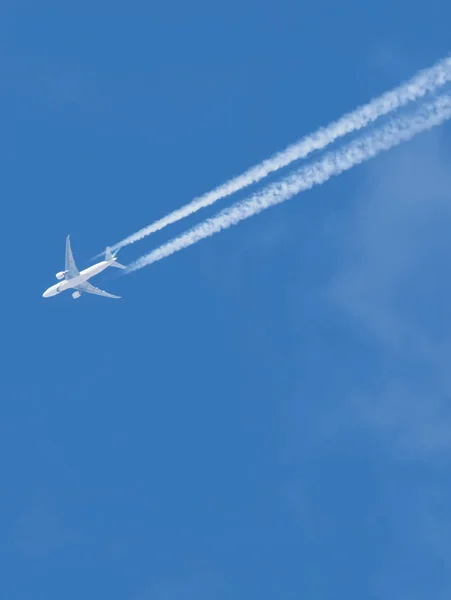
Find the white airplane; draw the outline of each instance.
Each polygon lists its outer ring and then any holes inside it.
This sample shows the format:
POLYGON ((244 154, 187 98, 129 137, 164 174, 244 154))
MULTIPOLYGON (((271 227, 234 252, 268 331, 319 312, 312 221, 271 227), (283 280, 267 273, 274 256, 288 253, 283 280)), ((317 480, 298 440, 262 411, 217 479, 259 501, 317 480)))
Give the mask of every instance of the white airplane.
POLYGON ((121 297, 109 293, 93 286, 87 280, 109 267, 113 267, 125 269, 125 266, 117 262, 116 253, 112 253, 107 246, 105 253, 105 259, 80 272, 75 263, 72 252, 70 242, 70 237, 68 234, 66 241, 65 270, 55 274, 58 280, 65 280, 48 288, 43 294, 44 299, 58 294, 68 289, 75 289, 71 296, 75 299, 79 298, 82 293, 88 293, 116 299, 121 297))

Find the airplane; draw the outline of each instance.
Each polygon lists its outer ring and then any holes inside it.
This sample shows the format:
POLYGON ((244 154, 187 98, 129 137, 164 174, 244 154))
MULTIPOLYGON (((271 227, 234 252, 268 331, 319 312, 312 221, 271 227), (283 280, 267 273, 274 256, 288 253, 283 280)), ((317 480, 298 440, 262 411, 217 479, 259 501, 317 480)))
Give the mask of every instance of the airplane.
POLYGON ((75 299, 79 298, 83 293, 88 293, 116 299, 120 298, 120 296, 113 295, 90 284, 87 280, 109 267, 114 267, 123 269, 127 268, 118 262, 116 257, 117 251, 113 252, 107 247, 105 253, 105 259, 80 272, 75 263, 71 248, 70 239, 69 234, 66 239, 65 270, 56 273, 57 280, 65 280, 48 288, 43 294, 43 298, 54 296, 68 289, 75 289, 71 296, 75 299))

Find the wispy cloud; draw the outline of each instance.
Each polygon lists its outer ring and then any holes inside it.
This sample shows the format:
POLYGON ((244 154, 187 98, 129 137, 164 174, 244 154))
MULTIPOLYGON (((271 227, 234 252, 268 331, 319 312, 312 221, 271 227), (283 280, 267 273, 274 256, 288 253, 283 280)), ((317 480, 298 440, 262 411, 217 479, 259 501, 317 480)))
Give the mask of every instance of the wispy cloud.
POLYGON ((340 256, 335 273, 327 287, 325 296, 329 307, 338 308, 350 331, 356 336, 360 350, 364 347, 369 372, 363 376, 357 373, 344 392, 335 398, 335 433, 337 440, 348 440, 353 432, 364 432, 376 445, 379 485, 386 505, 380 509, 387 527, 388 555, 374 569, 372 587, 374 596, 388 598, 410 597, 415 600, 446 599, 451 595, 450 561, 451 517, 450 513, 451 491, 448 477, 451 453, 451 376, 449 366, 451 347, 451 322, 448 315, 451 298, 451 280, 448 275, 451 252, 451 173, 449 169, 449 153, 439 132, 434 132, 393 153, 389 160, 379 160, 368 169, 365 182, 358 191, 355 207, 335 229, 336 249, 340 256))
POLYGON ((30 510, 23 515, 19 522, 15 537, 15 545, 24 554, 34 558, 47 558, 51 553, 59 552, 64 548, 72 544, 76 541, 76 537, 68 531, 56 511, 36 502, 30 510))
POLYGON ((362 334, 376 341, 380 349, 388 352, 392 363, 391 376, 370 393, 364 391, 357 400, 361 417, 372 428, 387 433, 407 453, 445 455, 451 448, 451 410, 447 410, 451 391, 448 358, 451 347, 451 325, 448 308, 451 300, 451 283, 447 275, 451 245, 449 233, 451 226, 451 177, 440 139, 429 136, 391 161, 381 161, 374 170, 355 215, 343 232, 343 242, 346 249, 344 266, 333 278, 328 291, 330 299, 358 324, 362 334))
POLYGON ((80 71, 76 65, 58 64, 50 62, 43 58, 29 56, 27 57, 4 57, 0 59, 0 88, 3 94, 3 98, 10 96, 27 100, 45 107, 53 109, 72 108, 96 110, 103 108, 103 101, 99 96, 94 80, 90 75, 80 71))
POLYGON ((208 572, 206 573, 195 573, 182 577, 176 577, 171 581, 161 582, 152 584, 144 591, 139 593, 134 600, 219 600, 225 597, 223 582, 216 574, 208 572))

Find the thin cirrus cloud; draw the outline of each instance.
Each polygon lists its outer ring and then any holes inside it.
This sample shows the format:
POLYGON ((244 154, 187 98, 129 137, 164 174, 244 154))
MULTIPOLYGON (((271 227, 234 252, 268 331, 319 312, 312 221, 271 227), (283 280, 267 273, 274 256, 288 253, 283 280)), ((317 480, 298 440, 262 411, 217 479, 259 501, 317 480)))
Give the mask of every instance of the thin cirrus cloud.
POLYGON ((354 390, 352 396, 357 422, 386 437, 403 456, 428 458, 433 456, 447 459, 451 446, 451 411, 447 408, 451 391, 451 379, 448 359, 451 349, 451 323, 449 319, 449 307, 451 299, 451 279, 447 276, 451 251, 451 220, 449 156, 441 136, 431 133, 398 152, 390 160, 380 161, 371 169, 364 185, 358 191, 359 199, 354 212, 335 235, 343 259, 327 287, 327 299, 356 325, 356 331, 383 356, 384 371, 369 390, 354 390))

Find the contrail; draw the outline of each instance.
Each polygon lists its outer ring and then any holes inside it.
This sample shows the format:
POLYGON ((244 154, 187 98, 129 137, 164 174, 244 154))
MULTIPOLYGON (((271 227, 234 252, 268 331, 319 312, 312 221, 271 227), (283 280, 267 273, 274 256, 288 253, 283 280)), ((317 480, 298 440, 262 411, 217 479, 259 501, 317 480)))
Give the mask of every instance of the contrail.
POLYGON ((292 174, 254 194, 249 198, 223 210, 214 217, 208 219, 181 235, 140 258, 128 266, 126 272, 135 271, 162 259, 236 224, 270 207, 281 203, 300 193, 323 183, 332 178, 377 155, 411 139, 418 134, 441 124, 451 117, 451 96, 439 96, 434 102, 425 104, 409 115, 392 119, 384 126, 346 145, 343 149, 327 153, 324 158, 297 170, 292 174))
POLYGON ((303 138, 299 141, 248 170, 242 174, 228 181, 206 194, 196 198, 186 205, 149 225, 112 246, 113 251, 135 242, 214 203, 219 200, 259 181, 271 173, 289 165, 296 160, 304 158, 314 151, 321 150, 341 137, 361 129, 381 117, 404 106, 408 103, 419 99, 442 86, 451 80, 451 56, 440 61, 430 68, 422 70, 405 83, 347 114, 336 121, 303 138))

